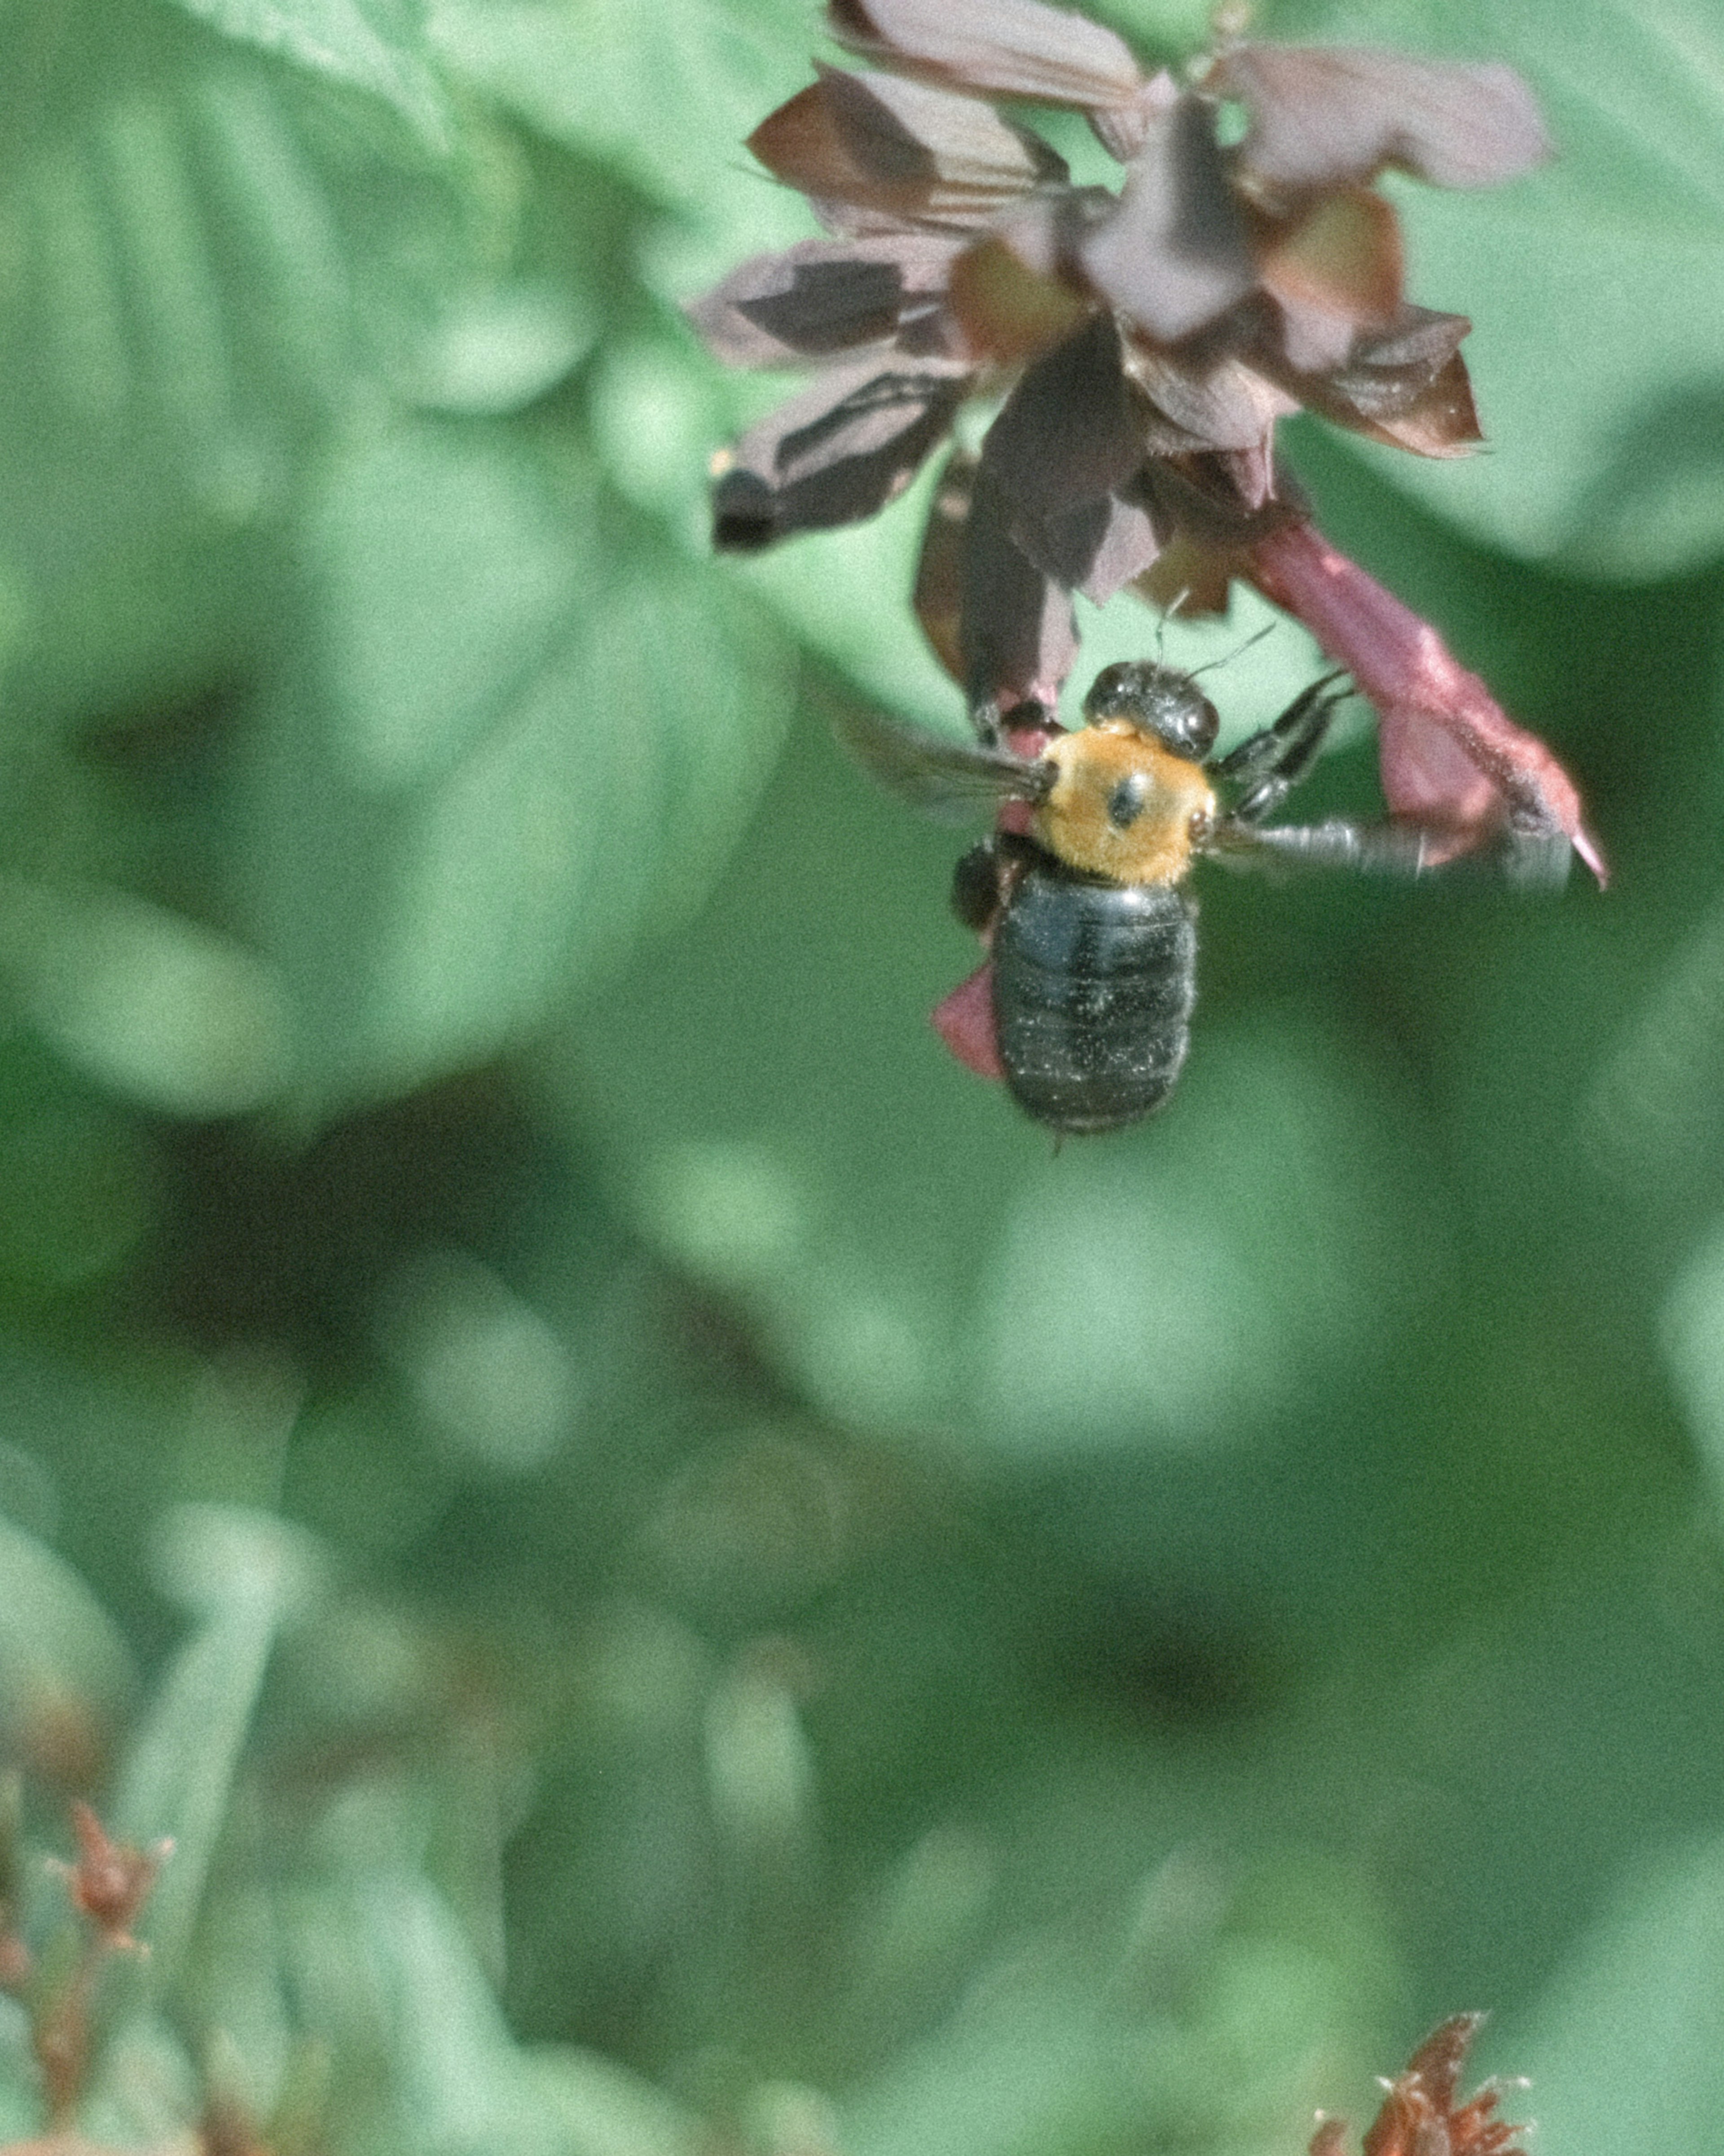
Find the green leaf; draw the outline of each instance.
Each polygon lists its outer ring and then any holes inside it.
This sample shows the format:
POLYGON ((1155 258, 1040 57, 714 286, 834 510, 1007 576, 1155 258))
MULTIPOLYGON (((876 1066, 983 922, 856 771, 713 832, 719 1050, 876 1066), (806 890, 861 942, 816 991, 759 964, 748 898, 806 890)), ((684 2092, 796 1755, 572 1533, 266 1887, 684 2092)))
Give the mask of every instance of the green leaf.
POLYGON ((134 1682, 131 1656, 118 1630, 78 1573, 42 1542, 0 1515, 0 1575, 7 1584, 0 1600, 0 1688, 8 1722, 25 1724, 39 1712, 112 1715, 123 1704, 134 1682))
POLYGON ((433 1888, 408 1873, 377 1877, 360 1891, 363 1917, 394 2020, 394 2056, 407 2146, 442 2156, 477 2156, 494 2150, 505 2156, 567 2150, 566 2135, 510 2036, 503 2016, 457 1920, 433 1888))
POLYGON ((1658 2151, 1712 2146, 1724 2093, 1724 1847, 1714 1840, 1641 1866, 1639 1876, 1622 1885, 1520 2031, 1505 2029, 1492 2044, 1494 2056, 1530 2079, 1541 2140, 1552 2146, 1587 2148, 1592 2156, 1658 2156, 1658 2151))
MULTIPOLYGON (((1407 227, 1413 298, 1472 316, 1476 328, 1466 347, 1490 453, 1434 463, 1362 444, 1357 450, 1394 482, 1487 544, 1596 575, 1645 580, 1675 574, 1724 551, 1724 192, 1716 150, 1724 126, 1724 20, 1701 0, 1578 0, 1562 12, 1559 36, 1542 0, 1417 0, 1396 12, 1393 41, 1412 51, 1508 60, 1526 75, 1545 106, 1558 148, 1555 164, 1511 187, 1480 194, 1396 187, 1407 227)), ((1275 6, 1262 26, 1269 35, 1383 42, 1383 14, 1364 0, 1275 6)))
POLYGON ((551 662, 594 578, 591 538, 578 508, 572 516, 556 498, 546 474, 511 441, 485 430, 420 427, 392 432, 338 462, 310 519, 304 544, 319 617, 318 672, 327 689, 329 755, 357 792, 384 794, 444 777, 510 710, 551 662))
POLYGON ((506 104, 551 137, 611 166, 656 200, 693 219, 698 228, 745 251, 783 244, 808 228, 807 209, 756 168, 741 146, 770 110, 810 80, 812 54, 825 43, 816 12, 803 0, 668 0, 647 9, 618 0, 431 0, 429 37, 453 74, 506 104))
POLYGON ((1724 1496, 1724 1222, 1717 1222, 1688 1257, 1666 1297, 1660 1320, 1665 1358, 1675 1391, 1718 1496, 1724 1496))
MULTIPOLYGON (((13 660, 29 710, 105 711, 247 675, 280 615, 281 568, 269 543, 321 442, 397 398, 466 410, 500 411, 540 395, 575 362, 595 332, 583 234, 547 214, 516 131, 473 109, 463 113, 457 157, 433 157, 394 112, 204 33, 147 0, 25 0, 12 30, 18 116, 0 170, 0 212, 14 236, 4 267, 0 355, 9 390, 0 438, 0 629, 29 632, 13 660)), ((296 19, 290 7, 247 10, 253 28, 296 19)))
POLYGON ((0 969, 21 1015, 74 1068, 141 1105, 167 1114, 195 1116, 228 1115, 259 1107, 285 1088, 291 1070, 287 1006, 270 969, 231 939, 167 911, 115 891, 56 891, 13 883, 0 885, 0 969))
POLYGON ((141 1928, 152 1950, 142 1969, 147 1991, 156 1997, 175 1980, 187 1948, 273 1645, 282 1623, 303 1609, 315 1590, 316 1563, 305 1533, 270 1517, 233 1507, 186 1505, 164 1522, 158 1559, 167 1587, 201 1616, 200 1627, 169 1666, 121 1768, 114 1803, 113 1831, 143 1846, 170 1839, 173 1850, 153 1892, 141 1928))
POLYGON ((281 966, 320 1062, 307 1072, 310 1101, 370 1096, 495 1052, 621 956, 643 930, 678 920, 703 894, 767 775, 785 713, 780 667, 745 610, 706 572, 650 548, 601 557, 592 536, 593 492, 490 436, 424 423, 342 460, 310 525, 315 608, 305 668, 266 714, 247 806, 255 832, 247 855, 258 937, 281 966), (411 574, 388 557, 409 550, 411 574))
POLYGON ((560 2045, 534 2047, 525 2053, 525 2062, 543 2102, 567 2133, 572 2156, 697 2156, 711 2142, 705 2123, 669 2096, 623 2065, 597 2052, 560 2045))
POLYGON ((423 8, 417 0, 178 0, 180 4, 229 38, 249 43, 340 82, 374 93, 392 103, 436 146, 446 146, 451 130, 447 97, 430 62, 425 39, 423 8))

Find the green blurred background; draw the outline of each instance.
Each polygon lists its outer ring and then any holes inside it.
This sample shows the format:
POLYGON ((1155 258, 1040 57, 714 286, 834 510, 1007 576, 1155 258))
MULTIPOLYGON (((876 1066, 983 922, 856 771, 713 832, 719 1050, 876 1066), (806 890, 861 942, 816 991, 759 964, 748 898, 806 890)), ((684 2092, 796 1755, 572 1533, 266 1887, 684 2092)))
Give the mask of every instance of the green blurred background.
MULTIPOLYGON (((1261 8, 1262 32, 1511 59, 1537 85, 1563 154, 1536 178, 1483 198, 1400 188, 1419 300, 1465 311, 1489 453, 1427 467, 1296 424, 1286 443, 1329 533, 1424 613, 1578 773, 1616 874, 1609 896, 1207 881, 1200 1023, 1179 1097, 1152 1127, 1060 1152, 939 1050, 924 1014, 976 957, 944 903, 962 839, 871 792, 829 734, 849 698, 950 724, 957 712, 905 603, 922 490, 871 526, 740 564, 707 558, 705 460, 784 385, 721 377, 676 311, 741 258, 811 229, 738 146, 824 49, 806 0, 9 0, 0 136, 0 1743, 14 1779, 8 1893, 49 1992, 64 1969, 68 1798, 175 1853, 142 1925, 152 1956, 108 1972, 83 2122, 99 2142, 162 2147, 219 2097, 275 2149, 460 2156, 1192 2156, 1300 2148, 1316 2104, 1353 2113, 1439 2015, 1493 2007, 1482 2066, 1531 2076, 1546 2156, 1724 2148, 1724 906, 1718 863, 1724 479, 1724 22, 1709 0, 1296 0, 1261 8)), ((1217 678, 1233 737, 1310 678, 1311 647, 1286 626, 1217 678)), ((28 2004, 0 1999, 0 2134, 39 2128, 28 2004)), ((1101 11, 1157 60, 1203 42, 1188 0, 1121 0, 1101 11)), ((1373 800, 1369 740, 1355 728, 1306 791, 1313 810, 1373 800)), ((1078 680, 1154 635, 1129 598, 1090 624, 1078 680)), ((1167 655, 1195 665, 1265 618, 1244 602, 1219 631, 1173 630, 1167 655)))

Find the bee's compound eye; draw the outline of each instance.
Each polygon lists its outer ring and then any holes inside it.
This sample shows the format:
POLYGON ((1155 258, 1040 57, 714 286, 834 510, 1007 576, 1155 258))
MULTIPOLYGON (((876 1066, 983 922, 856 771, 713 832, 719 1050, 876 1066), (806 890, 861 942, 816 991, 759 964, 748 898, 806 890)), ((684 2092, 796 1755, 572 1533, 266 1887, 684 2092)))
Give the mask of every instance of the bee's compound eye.
POLYGON ((1121 778, 1113 788, 1108 798, 1107 812, 1110 823, 1118 829, 1128 829, 1142 813, 1149 798, 1150 783, 1147 774, 1135 771, 1121 778))
POLYGON ((1098 674, 1085 701, 1085 712, 1092 723, 1120 718, 1156 737, 1173 753, 1190 761, 1201 761, 1213 748, 1219 729, 1219 716, 1189 674, 1158 662, 1118 662, 1098 674))

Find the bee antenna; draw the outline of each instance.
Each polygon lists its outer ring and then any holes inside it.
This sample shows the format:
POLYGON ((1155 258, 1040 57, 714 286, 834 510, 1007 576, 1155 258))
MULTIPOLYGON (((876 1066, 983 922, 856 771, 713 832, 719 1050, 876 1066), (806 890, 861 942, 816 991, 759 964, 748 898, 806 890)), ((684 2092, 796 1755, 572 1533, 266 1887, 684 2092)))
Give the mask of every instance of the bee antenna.
POLYGON ((1272 634, 1280 624, 1273 622, 1266 624, 1222 658, 1189 670, 1193 680, 1203 673, 1218 670, 1229 664, 1272 634))

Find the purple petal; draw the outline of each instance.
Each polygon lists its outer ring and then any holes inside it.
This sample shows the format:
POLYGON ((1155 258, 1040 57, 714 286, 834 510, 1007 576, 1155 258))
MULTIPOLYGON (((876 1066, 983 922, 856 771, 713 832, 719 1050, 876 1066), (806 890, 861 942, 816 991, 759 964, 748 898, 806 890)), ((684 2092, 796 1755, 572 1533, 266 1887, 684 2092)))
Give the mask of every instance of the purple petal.
POLYGON ((1077 332, 1027 370, 984 438, 982 463, 1013 516, 1051 517, 1098 500, 1129 478, 1142 459, 1142 419, 1122 368, 1119 332, 1110 315, 1096 315, 1077 332))
POLYGON ((1298 401, 1234 354, 1169 353, 1135 343, 1127 348, 1126 371, 1161 413, 1187 439, 1179 446, 1234 450, 1253 449, 1268 439, 1276 418, 1298 409, 1298 401))
POLYGON ((1549 157, 1550 146, 1534 97, 1520 75, 1505 64, 1439 62, 1363 48, 1285 48, 1247 44, 1220 54, 1207 78, 1206 87, 1240 100, 1250 113, 1250 128, 1236 153, 1242 177, 1274 198, 1367 179, 1388 165, 1395 165, 1435 184, 1459 187, 1489 186, 1516 177, 1549 157))
POLYGON ((966 366, 934 362, 913 370, 886 367, 868 362, 834 370, 802 395, 780 408, 717 461, 713 501, 715 545, 726 551, 754 551, 794 531, 829 528, 865 519, 900 493, 948 426, 971 379, 966 366))
POLYGON ((1042 527, 1043 550, 1038 562, 1060 583, 1101 605, 1152 566, 1171 536, 1171 528, 1159 528, 1150 503, 1127 492, 1115 494, 1042 527))
POLYGON ((929 234, 906 234, 844 242, 806 240, 780 254, 756 256, 685 310, 690 321, 719 359, 743 367, 782 367, 906 336, 923 352, 939 350, 941 300, 962 240, 929 234))
POLYGON ((1543 742, 1509 720, 1480 679, 1457 664, 1435 629, 1327 542, 1310 522, 1298 520, 1264 537, 1251 548, 1250 578, 1266 596, 1306 624, 1327 654, 1346 665, 1380 716, 1381 768, 1386 798, 1394 812, 1452 822, 1467 844, 1485 839, 1504 817, 1526 834, 1562 832, 1603 885, 1607 873, 1573 782, 1543 742))
POLYGON ((1030 562, 1010 537, 1008 510, 985 469, 976 472, 966 526, 962 572, 960 648, 963 683, 972 702, 990 699, 1004 705, 1034 700, 1051 706, 1075 656, 1078 634, 1070 599, 1060 585, 1030 562))
POLYGON ((973 90, 1082 107, 1126 104, 1134 97, 1143 79, 1131 49, 1114 33, 1080 16, 1030 0, 830 0, 827 16, 833 35, 851 49, 893 65, 973 90))
POLYGON ((1253 287, 1256 270, 1213 135, 1213 109, 1201 100, 1186 96, 1149 128, 1142 149, 1131 162, 1116 213, 1084 241, 1080 254, 1085 271, 1103 297, 1131 322, 1162 343, 1174 342, 1213 320, 1253 287))
POLYGON ((1010 125, 978 100, 887 75, 865 76, 823 68, 819 80, 777 109, 749 139, 748 147, 776 177, 817 199, 853 206, 897 222, 974 226, 1030 188, 1065 177, 1065 165, 1039 137, 1010 125))
POLYGON ((1257 351, 1256 360, 1306 407, 1351 429, 1428 456, 1462 454, 1481 439, 1467 373, 1457 348, 1471 326, 1465 317, 1408 306, 1388 329, 1355 336, 1340 365, 1303 371, 1267 341, 1257 351))

